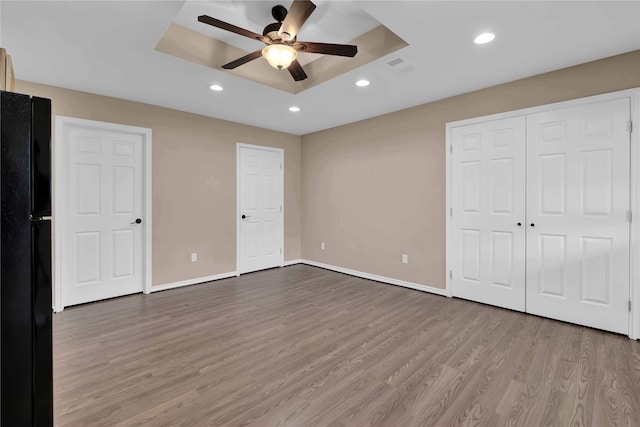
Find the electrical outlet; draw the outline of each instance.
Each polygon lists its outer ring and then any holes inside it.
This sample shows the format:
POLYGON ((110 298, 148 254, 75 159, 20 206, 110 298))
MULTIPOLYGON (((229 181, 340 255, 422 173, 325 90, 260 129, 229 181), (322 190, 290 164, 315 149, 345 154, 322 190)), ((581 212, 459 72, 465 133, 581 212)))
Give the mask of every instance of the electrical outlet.
POLYGON ((191 262, 197 262, 197 253, 191 253, 191 262))
POLYGON ((402 263, 404 264, 408 264, 408 255, 404 254, 402 256, 402 263))
POLYGON ((320 244, 321 250, 325 250, 325 243, 323 242, 321 242, 321 246, 320 244))

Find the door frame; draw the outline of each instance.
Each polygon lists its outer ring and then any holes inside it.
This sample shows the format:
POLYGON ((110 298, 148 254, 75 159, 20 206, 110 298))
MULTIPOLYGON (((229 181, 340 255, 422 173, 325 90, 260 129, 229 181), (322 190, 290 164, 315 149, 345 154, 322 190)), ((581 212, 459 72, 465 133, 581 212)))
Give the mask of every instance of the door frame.
POLYGON ((237 142, 236 145, 236 276, 241 276, 241 223, 239 219, 241 215, 241 162, 240 149, 245 148, 274 152, 279 154, 281 163, 280 174, 280 185, 278 190, 282 208, 280 212, 279 219, 281 224, 279 237, 281 250, 280 259, 280 267, 284 266, 284 212, 285 208, 284 201, 284 149, 272 147, 237 142))
POLYGON ((626 98, 630 100, 630 118, 633 127, 630 136, 630 202, 632 217, 630 225, 630 278, 629 282, 631 306, 629 316, 629 338, 634 339, 640 339, 640 176, 640 87, 623 90, 527 108, 446 123, 446 137, 445 142, 446 164, 446 284, 445 290, 448 297, 452 297, 451 260, 452 240, 451 220, 452 208, 452 129, 461 126, 531 114, 594 103, 626 98))
POLYGON ((152 129, 76 118, 64 116, 55 116, 55 140, 53 146, 53 208, 52 216, 54 229, 53 268, 54 312, 63 312, 62 262, 65 254, 62 253, 62 241, 69 228, 67 207, 68 199, 68 188, 66 184, 70 178, 68 163, 70 157, 69 142, 64 139, 65 132, 69 127, 134 134, 142 137, 142 169, 143 181, 142 185, 143 199, 142 206, 143 210, 142 215, 145 220, 142 228, 143 293, 147 294, 151 293, 152 277, 152 163, 152 129))

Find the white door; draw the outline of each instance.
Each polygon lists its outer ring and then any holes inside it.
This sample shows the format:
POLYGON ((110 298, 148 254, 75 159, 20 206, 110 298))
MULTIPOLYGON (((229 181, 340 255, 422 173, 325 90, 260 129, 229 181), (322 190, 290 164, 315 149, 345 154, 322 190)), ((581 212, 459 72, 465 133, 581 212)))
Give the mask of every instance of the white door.
POLYGON ((238 273, 244 273, 283 265, 283 150, 238 144, 238 180, 239 221, 238 226, 239 237, 238 264, 238 273))
POLYGON ((454 296, 521 311, 525 310, 525 193, 525 117, 519 117, 454 128, 452 132, 452 247, 451 251, 452 291, 454 296))
POLYGON ((65 125, 63 146, 65 171, 61 175, 66 177, 65 190, 65 225, 62 240, 62 303, 67 306, 143 291, 143 224, 135 222, 146 220, 143 216, 143 147, 141 135, 92 129, 86 127, 65 125))
POLYGON ((527 119, 527 312, 566 321, 626 334, 628 333, 629 270, 629 223, 630 137, 627 126, 630 116, 630 106, 628 98, 530 115, 527 119))

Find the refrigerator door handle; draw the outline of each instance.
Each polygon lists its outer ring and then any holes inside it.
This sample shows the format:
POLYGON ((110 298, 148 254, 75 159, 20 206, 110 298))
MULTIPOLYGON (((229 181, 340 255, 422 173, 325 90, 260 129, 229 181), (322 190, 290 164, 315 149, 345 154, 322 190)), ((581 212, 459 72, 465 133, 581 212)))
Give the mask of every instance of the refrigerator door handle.
POLYGON ((46 221, 50 221, 52 220, 52 216, 39 216, 41 217, 35 216, 30 215, 30 218, 29 218, 31 222, 46 221))

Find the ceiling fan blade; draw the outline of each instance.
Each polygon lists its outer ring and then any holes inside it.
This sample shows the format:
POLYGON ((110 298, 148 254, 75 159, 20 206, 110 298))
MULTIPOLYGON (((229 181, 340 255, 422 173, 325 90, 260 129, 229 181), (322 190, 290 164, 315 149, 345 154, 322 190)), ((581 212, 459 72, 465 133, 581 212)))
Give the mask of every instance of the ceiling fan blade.
POLYGON ((300 81, 305 79, 308 77, 304 70, 300 64, 297 60, 294 60, 288 68, 288 70, 295 81, 300 81))
POLYGON ((281 36, 285 36, 285 40, 293 40, 304 23, 315 9, 316 5, 308 0, 294 0, 278 32, 281 36))
POLYGON ((252 39, 256 39, 263 42, 263 36, 259 34, 253 32, 211 17, 207 15, 198 16, 198 21, 215 27, 235 33, 252 39))
POLYGON ((307 42, 298 42, 291 45, 295 48, 304 53, 310 53, 332 55, 350 57, 354 57, 357 53, 357 46, 353 45, 307 42))
POLYGON ((245 64, 262 56, 262 49, 256 51, 242 57, 226 64, 222 65, 222 68, 227 69, 233 69, 241 65, 245 64))

